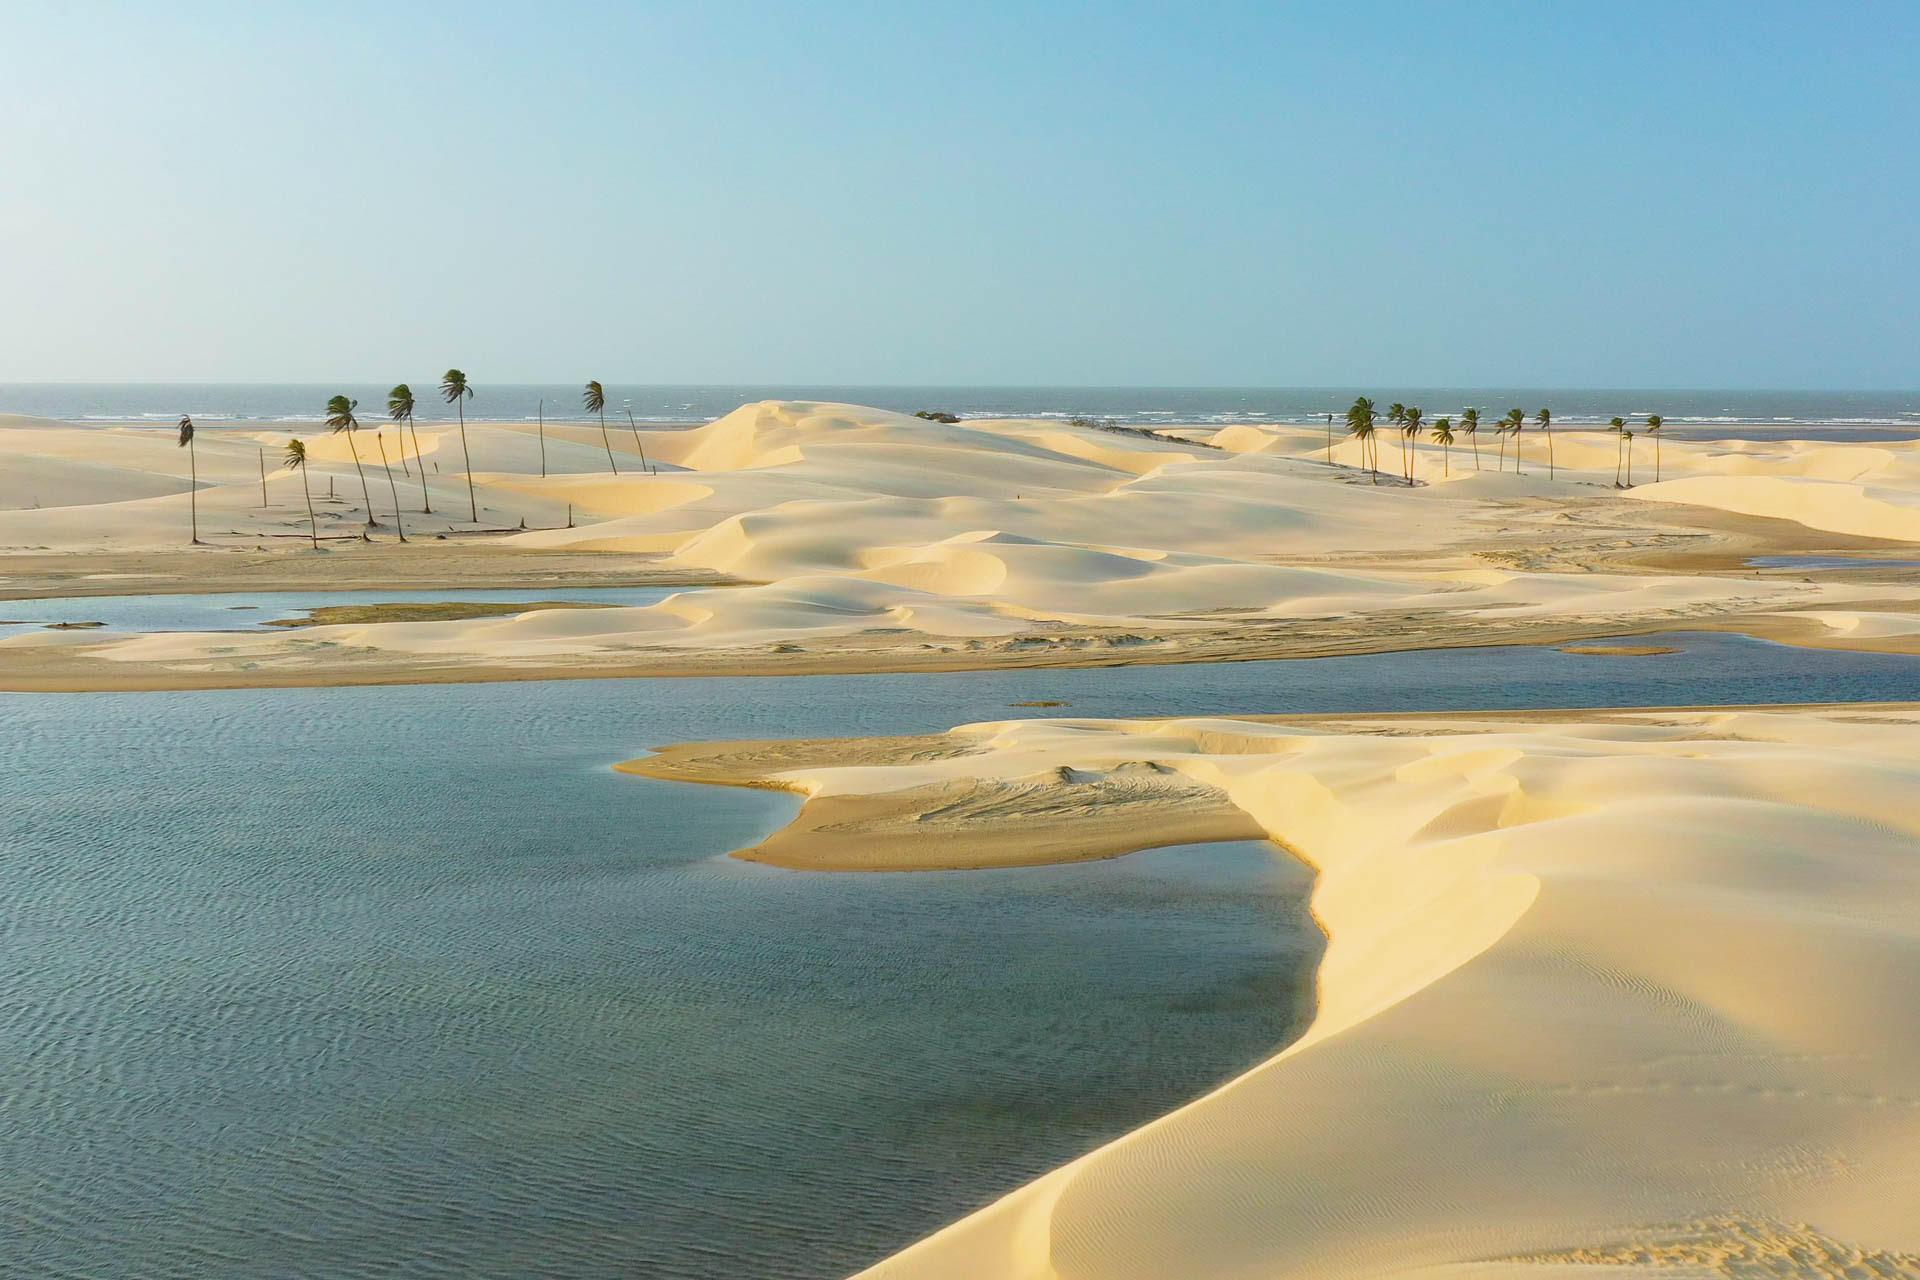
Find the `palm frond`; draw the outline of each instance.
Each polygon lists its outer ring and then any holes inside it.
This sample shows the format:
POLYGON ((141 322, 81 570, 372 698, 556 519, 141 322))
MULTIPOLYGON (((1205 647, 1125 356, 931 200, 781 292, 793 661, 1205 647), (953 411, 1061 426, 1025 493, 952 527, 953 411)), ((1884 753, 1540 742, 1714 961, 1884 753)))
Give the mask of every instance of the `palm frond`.
POLYGON ((187 447, 194 437, 195 427, 190 417, 184 415, 179 419, 178 428, 178 447, 187 447))
POLYGON ((603 387, 598 381, 590 381, 585 384, 583 391, 583 403, 586 411, 590 413, 597 413, 605 407, 605 399, 603 387))
POLYGON ((402 422, 412 418, 415 410, 415 398, 408 384, 398 384, 389 391, 387 406, 390 418, 396 422, 402 422))
POLYGON ((286 467, 296 470, 304 468, 307 462, 307 448, 299 438, 292 438, 286 446, 283 455, 283 462, 286 467))
POLYGON ((358 426, 356 415, 357 401, 342 395, 334 395, 327 403, 325 424, 334 432, 353 429, 358 426))

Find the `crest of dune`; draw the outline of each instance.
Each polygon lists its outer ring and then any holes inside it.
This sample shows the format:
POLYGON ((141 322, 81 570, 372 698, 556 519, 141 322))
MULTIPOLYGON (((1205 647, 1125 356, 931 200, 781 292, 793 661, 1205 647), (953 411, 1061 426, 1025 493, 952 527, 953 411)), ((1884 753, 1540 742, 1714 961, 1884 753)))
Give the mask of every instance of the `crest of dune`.
MULTIPOLYGON (((1319 427, 1174 428, 1149 435, 1056 421, 972 420, 949 424, 856 405, 764 400, 696 428, 613 435, 624 461, 614 475, 596 428, 549 423, 544 444, 529 424, 468 422, 485 538, 463 544, 461 561, 482 575, 494 550, 646 557, 650 571, 736 580, 695 619, 663 606, 570 623, 536 642, 557 662, 574 636, 580 657, 649 650, 670 656, 848 641, 958 655, 1032 652, 1070 631, 1090 656, 1148 642, 1170 656, 1198 632, 1221 654, 1243 645, 1288 645, 1299 629, 1323 644, 1372 643, 1379 626, 1441 631, 1449 617, 1514 628, 1669 625, 1739 609, 1806 643, 1908 645, 1899 625, 1839 628, 1785 611, 1818 609, 1891 616, 1920 592, 1910 585, 1625 571, 1557 552, 1567 533, 1592 539, 1599 525, 1678 504, 1719 508, 1853 534, 1920 541, 1920 475, 1911 446, 1664 441, 1654 484, 1647 440, 1636 444, 1636 487, 1622 495, 1611 484, 1622 441, 1605 431, 1559 429, 1556 479, 1542 475, 1543 438, 1527 438, 1525 474, 1500 470, 1491 439, 1481 439, 1482 471, 1457 444, 1444 477, 1430 442, 1412 460, 1421 484, 1373 484, 1353 441, 1336 433, 1331 467, 1319 427), (624 643, 603 631, 618 619, 631 629, 624 643)), ((185 459, 165 432, 135 428, 66 428, 27 423, 0 432, 0 546, 43 549, 178 547, 189 514, 185 459)), ((297 488, 277 465, 281 434, 216 428, 198 437, 198 515, 223 538, 290 548, 305 526, 297 488), (261 508, 262 449, 273 505, 261 508)), ((390 653, 504 654, 534 630, 492 620, 420 623, 430 631, 356 630, 353 644, 390 653)), ((309 482, 335 538, 357 535, 367 501, 346 435, 308 431, 309 482)), ((370 421, 355 436, 377 516, 393 508, 396 492, 380 475, 378 442, 387 445, 403 509, 419 511, 418 474, 392 425, 370 421)), ((449 427, 419 432, 436 513, 427 530, 452 536, 466 477, 449 427)), ((300 664, 327 658, 308 637, 270 637, 259 654, 209 654, 209 662, 300 664)), ((148 651, 102 635, 88 651, 115 658, 148 651)), ((171 662, 217 641, 169 640, 171 662)))
POLYGON ((846 798, 965 778, 1027 778, 1049 765, 1086 778, 1143 759, 1214 785, 1319 873, 1312 908, 1328 934, 1316 1017, 1298 1042, 1216 1091, 1044 1177, 861 1274, 868 1280, 1225 1280, 1261 1276, 1348 1280, 1537 1276, 1904 1277, 1919 1275, 1920 1024, 1901 1013, 1920 978, 1920 827, 1908 798, 1920 780, 1920 733, 1908 713, 1626 713, 1540 724, 1462 720, 1308 727, 1227 722, 1029 722, 955 730, 970 752, 899 767, 811 771, 791 782, 846 798))

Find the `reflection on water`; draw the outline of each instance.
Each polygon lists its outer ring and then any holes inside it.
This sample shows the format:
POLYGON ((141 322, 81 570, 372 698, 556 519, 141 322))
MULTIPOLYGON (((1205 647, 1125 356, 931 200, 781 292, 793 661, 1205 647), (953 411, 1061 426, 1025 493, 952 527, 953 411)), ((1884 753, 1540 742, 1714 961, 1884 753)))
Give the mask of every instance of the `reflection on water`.
POLYGON ((79 1276, 438 1275, 824 1277, 849 1271, 1257 1061, 1289 1036, 1319 941, 1303 910, 1304 872, 1259 844, 1160 852, 1095 865, 985 873, 804 876, 715 857, 758 838, 793 810, 790 796, 617 776, 607 766, 652 744, 697 738, 918 732, 1019 715, 1136 715, 1920 698, 1920 660, 1688 635, 1659 663, 1520 647, 1190 667, 106 695, 0 695, 0 903, 0 1040, 6 1269, 79 1276))
POLYGON ((306 591, 63 597, 0 602, 0 635, 55 624, 100 624, 109 631, 225 631, 258 629, 271 620, 302 616, 318 607, 427 602, 531 603, 557 601, 633 606, 653 604, 682 588, 649 586, 638 587, 556 588, 306 591))

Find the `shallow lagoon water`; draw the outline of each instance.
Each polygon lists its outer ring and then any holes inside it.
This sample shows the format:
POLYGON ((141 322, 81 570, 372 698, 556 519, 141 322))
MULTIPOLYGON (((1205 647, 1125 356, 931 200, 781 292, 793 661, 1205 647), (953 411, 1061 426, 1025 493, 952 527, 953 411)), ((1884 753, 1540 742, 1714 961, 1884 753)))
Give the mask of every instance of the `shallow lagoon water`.
POLYGON ((790 796, 633 779, 607 767, 651 744, 710 737, 918 732, 1015 715, 1119 715, 1920 698, 1920 659, 1793 649, 1726 636, 1681 636, 1675 655, 1605 659, 1523 647, 1193 667, 99 695, 0 695, 0 813, 1 972, 0 1193, 10 1274, 817 1277, 842 1275, 1256 1062, 1291 1035, 1319 942, 1303 911, 1304 872, 1262 844, 1171 850, 1093 865, 986 873, 849 876, 793 874, 718 858, 785 820, 790 796), (1071 706, 1024 712, 1007 704, 1045 697, 1071 706))
POLYGON ((1760 568, 1822 570, 1920 568, 1920 559, 1887 559, 1862 556, 1814 555, 1766 555, 1747 558, 1747 567, 1760 568))
POLYGON ((556 588, 306 591, 63 597, 0 601, 0 636, 57 623, 103 623, 102 630, 123 632, 255 630, 271 620, 302 616, 318 607, 427 602, 533 603, 559 601, 625 606, 650 605, 684 588, 648 586, 638 587, 556 588))

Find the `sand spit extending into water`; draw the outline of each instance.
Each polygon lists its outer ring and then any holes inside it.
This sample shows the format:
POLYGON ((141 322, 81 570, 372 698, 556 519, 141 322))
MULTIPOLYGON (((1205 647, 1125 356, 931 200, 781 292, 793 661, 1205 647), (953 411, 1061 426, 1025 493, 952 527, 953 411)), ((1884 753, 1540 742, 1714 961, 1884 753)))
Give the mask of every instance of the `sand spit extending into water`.
POLYGON ((386 446, 397 484, 374 466, 367 489, 382 526, 363 544, 364 496, 345 435, 310 440, 324 549, 312 551, 298 477, 275 466, 280 433, 210 429, 197 438, 200 528, 212 547, 186 550, 188 459, 167 431, 0 420, 0 597, 148 590, 254 590, 291 584, 471 586, 652 581, 746 584, 723 590, 692 589, 646 608, 524 612, 510 617, 302 628, 297 634, 114 636, 36 633, 0 639, 0 687, 25 689, 348 683, 621 675, 774 673, 1227 660, 1498 643, 1557 643, 1614 634, 1720 626, 1816 645, 1920 651, 1920 571, 1901 567, 1837 573, 1743 567, 1746 556, 1816 551, 1887 555, 1920 538, 1920 445, 1674 442, 1661 447, 1661 483, 1614 490, 1615 439, 1603 432, 1555 432, 1555 479, 1547 478, 1545 439, 1527 438, 1525 474, 1496 470, 1498 450, 1419 451, 1416 488, 1360 471, 1357 445, 1305 428, 1189 428, 1153 436, 1033 420, 938 423, 856 406, 760 402, 698 429, 615 434, 616 478, 594 428, 550 427, 544 453, 530 424, 470 423, 480 521, 472 523, 453 429, 422 429, 418 454, 389 427, 357 435, 363 466, 386 446), (391 512, 395 488, 415 542, 396 545, 391 512))
POLYGON ((876 1280, 1145 1280, 1271 1277, 1920 1276, 1920 810, 1920 707, 1549 713, 1538 715, 1008 722, 967 726, 944 736, 859 743, 727 744, 678 748, 630 766, 660 776, 793 788, 809 797, 793 827, 759 848, 789 866, 846 866, 835 849, 851 839, 865 866, 950 866, 960 860, 947 829, 964 824, 981 864, 1075 856, 1064 836, 1120 793, 1159 796, 1135 809, 1136 845, 1174 838, 1183 815, 1231 808, 1318 870, 1312 908, 1328 933, 1317 1017, 1300 1041, 1221 1089, 1025 1187, 869 1271, 876 1280))

